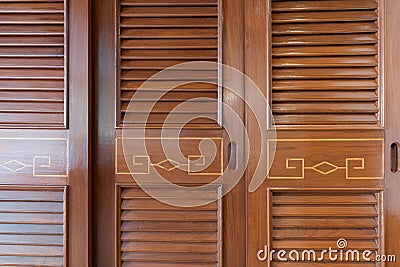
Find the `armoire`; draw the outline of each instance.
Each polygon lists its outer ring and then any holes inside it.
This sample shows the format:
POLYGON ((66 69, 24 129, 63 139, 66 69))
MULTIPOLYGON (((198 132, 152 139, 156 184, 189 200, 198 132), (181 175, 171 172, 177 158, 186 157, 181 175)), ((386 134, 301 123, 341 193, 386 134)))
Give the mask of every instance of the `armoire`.
POLYGON ((338 247, 341 240, 345 249, 370 250, 381 255, 400 255, 400 185, 399 162, 400 125, 400 0, 386 0, 0 0, 0 266, 81 267, 210 267, 363 266, 396 267, 396 262, 361 261, 353 262, 304 262, 261 259, 272 250, 321 250, 338 247), (143 88, 146 80, 167 68, 194 61, 211 63, 206 68, 190 69, 201 81, 191 81, 184 69, 177 76, 159 78, 143 88), (186 194, 184 200, 209 199, 204 205, 170 205, 178 196, 177 190, 149 179, 156 172, 172 185, 194 189, 206 186, 201 194, 186 194), (163 149, 171 143, 179 149, 167 152, 163 149), (223 65, 245 75, 232 75, 223 65), (184 82, 178 86, 167 88, 174 82, 184 82), (146 153, 134 148, 144 145, 146 153), (224 86, 230 84, 236 89, 229 90, 224 86), (154 198, 154 192, 165 201, 154 198), (258 94, 249 88, 258 87, 258 94))

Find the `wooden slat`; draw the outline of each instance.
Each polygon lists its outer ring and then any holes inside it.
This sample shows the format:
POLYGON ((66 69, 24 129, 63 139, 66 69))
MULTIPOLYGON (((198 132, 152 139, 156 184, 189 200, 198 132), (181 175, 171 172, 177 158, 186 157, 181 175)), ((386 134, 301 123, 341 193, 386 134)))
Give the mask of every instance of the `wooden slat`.
POLYGON ((0 266, 60 266, 64 266, 65 238, 65 225, 66 219, 64 216, 65 199, 64 188, 60 188, 20 187, 2 187, 0 190, 0 266))
POLYGON ((285 125, 289 127, 317 125, 371 125, 379 123, 378 115, 380 111, 379 93, 371 91, 379 89, 379 69, 380 65, 378 53, 379 38, 378 7, 377 2, 372 0, 338 1, 284 1, 272 0, 272 96, 274 120, 276 125, 285 125), (369 90, 369 92, 361 92, 357 90, 369 90))
MULTIPOLYGON (((273 57, 294 57, 293 60, 298 60, 300 59, 295 57, 315 57, 350 56, 354 57, 357 56, 369 56, 377 54, 377 47, 373 45, 369 45, 357 46, 353 45, 349 46, 344 45, 342 46, 314 46, 306 47, 308 46, 286 47, 279 47, 273 48, 273 57)), ((325 61, 320 60, 321 64, 323 65, 325 61)), ((352 58, 347 57, 349 61, 352 58)), ((320 58, 315 58, 316 61, 320 58)))
POLYGON ((32 265, 30 266, 44 267, 63 266, 63 258, 61 257, 45 257, 41 256, 31 257, 16 257, 4 256, 0 256, 0 266, 27 266, 32 265))
POLYGON ((160 74, 157 70, 151 71, 153 70, 125 70, 121 79, 126 80, 146 80, 151 77, 151 80, 146 83, 146 87, 151 88, 153 81, 160 81, 164 80, 177 81, 176 84, 181 84, 177 82, 183 83, 183 81, 198 81, 211 82, 216 81, 217 77, 217 71, 185 71, 181 70, 175 71, 165 71, 160 74), (151 76, 156 75, 155 78, 151 76))
MULTIPOLYGON (((167 243, 163 242, 123 242, 121 249, 124 252, 152 252, 161 251, 170 252, 191 253, 195 252, 200 253, 217 253, 217 244, 212 242, 210 243, 191 243, 187 242, 181 243, 173 243, 173 245, 167 241, 167 243)), ((1 251, 1 245, 0 247, 0 253, 1 251)))
POLYGON ((297 239, 302 240, 307 239, 322 240, 327 239, 329 240, 343 238, 343 236, 349 239, 355 240, 359 239, 364 240, 374 240, 378 238, 378 232, 374 229, 350 229, 352 230, 344 229, 275 229, 272 234, 275 240, 284 239, 297 239))
POLYGON ((66 93, 66 62, 65 57, 67 32, 66 34, 65 19, 66 1, 1 1, 0 8, 0 99, 8 101, 0 103, 0 126, 35 127, 64 127, 65 121, 65 98, 51 93, 46 96, 47 89, 54 89, 66 93), (38 91, 33 95, 23 90, 19 91, 14 89, 32 89, 38 91))
POLYGON ((344 217, 367 217, 371 216, 373 217, 377 215, 377 211, 375 206, 371 205, 365 206, 330 206, 316 207, 301 205, 274 205, 272 211, 272 215, 278 217, 284 216, 297 217, 321 217, 325 216, 344 217))
MULTIPOLYGON (((359 34, 339 34, 331 35, 327 34, 309 35, 299 35, 277 36, 273 36, 272 41, 273 45, 279 47, 279 46, 300 45, 306 46, 315 45, 361 45, 376 44, 378 41, 377 35, 372 33, 370 34, 361 33, 359 34)), ((320 47, 316 49, 323 49, 323 47, 320 47)))
POLYGON ((9 224, 0 224, 0 233, 5 234, 27 234, 38 235, 42 234, 47 235, 62 235, 63 233, 63 225, 48 225, 28 224, 24 224, 20 223, 16 224, 11 224, 7 223, 9 224))
POLYGON ((202 38, 180 39, 167 39, 169 38, 161 39, 153 39, 150 38, 146 39, 121 39, 121 48, 126 49, 217 49, 218 45, 218 38, 202 38))
POLYGON ((158 201, 154 201, 153 199, 142 199, 136 198, 138 199, 131 200, 127 200, 123 201, 121 208, 123 210, 161 210, 159 209, 168 210, 194 210, 215 211, 217 208, 216 202, 205 206, 194 207, 190 209, 186 209, 169 205, 158 201))
POLYGON ((185 7, 187 6, 181 7, 171 7, 165 6, 161 8, 157 7, 144 7, 140 6, 138 7, 126 7, 122 9, 121 13, 121 17, 135 17, 133 18, 140 17, 208 17, 217 15, 217 7, 185 7))
MULTIPOLYGON (((130 114, 127 118, 123 113, 122 118, 124 124, 141 124, 145 123, 152 124, 163 124, 167 118, 168 114, 164 113, 159 114, 155 113, 151 113, 150 115, 146 114, 140 114, 136 113, 134 114, 130 114)), ((196 119, 189 122, 191 124, 215 124, 217 121, 217 114, 201 113, 196 115, 196 119)), ((180 125, 183 123, 188 123, 187 118, 193 118, 193 115, 187 114, 176 113, 168 118, 168 124, 175 124, 180 125)))
POLYGON ((1 40, 0 46, 20 46, 29 47, 34 46, 38 47, 43 46, 63 46, 64 44, 64 38, 61 36, 30 36, 29 39, 29 44, 26 40, 26 36, 11 36, 5 35, 1 36, 0 34, 0 42, 1 40))
MULTIPOLYGON (((274 262, 272 265, 272 267, 292 267, 294 263, 290 262, 274 262)), ((308 262, 302 262, 302 266, 307 267, 316 267, 327 266, 327 264, 321 265, 320 263, 308 262)), ((363 262, 358 265, 359 264, 351 264, 355 266, 370 267, 376 267, 376 263, 368 262, 370 263, 364 262, 363 262)), ((333 264, 336 267, 349 267, 349 263, 344 263, 338 262, 333 264)))
POLYGON ((0 13, 63 13, 64 11, 64 6, 63 2, 46 3, 36 2, 37 3, 33 2, 25 1, 29 3, 13 3, 9 1, 6 1, 9 3, 2 3, 0 6, 0 13))
MULTIPOLYGON (((211 221, 215 221, 217 220, 215 211, 166 211, 126 211, 122 212, 121 219, 124 221, 152 220, 153 221, 206 221, 204 222, 211 221)), ((0 214, 0 222, 1 220, 1 212, 0 214)))
POLYGON ((176 261, 178 258, 180 262, 192 265, 192 264, 207 263, 217 264, 217 259, 214 253, 201 253, 203 254, 195 253, 180 253, 162 252, 154 253, 124 252, 122 255, 122 260, 125 262, 143 262, 147 261, 151 259, 153 263, 159 262, 163 263, 164 262, 171 262, 176 261))
POLYGON ((377 78, 378 74, 374 68, 333 68, 328 70, 323 68, 315 68, 291 69, 275 69, 272 71, 273 79, 283 79, 287 80, 294 79, 341 79, 343 78, 347 79, 351 78, 353 79, 368 78, 377 78))
POLYGON ((297 58, 289 57, 291 58, 283 57, 275 57, 272 62, 273 67, 297 67, 301 68, 308 67, 368 67, 372 66, 373 67, 378 65, 377 59, 372 56, 359 57, 361 56, 355 56, 353 57, 303 57, 297 58))
POLYGON ((327 22, 341 22, 364 21, 374 21, 378 19, 377 12, 369 10, 363 11, 336 11, 314 12, 297 12, 279 13, 275 13, 271 16, 274 23, 304 23, 327 22))
MULTIPOLYGON (((189 100, 195 98, 200 98, 200 97, 204 98, 217 99, 219 94, 213 90, 208 92, 207 91, 199 92, 194 90, 192 91, 188 90, 186 91, 170 91, 166 93, 160 98, 160 92, 154 91, 140 91, 140 99, 147 100, 153 100, 158 99, 158 101, 176 101, 180 102, 189 100)), ((122 101, 130 101, 136 92, 137 91, 123 91, 121 96, 122 101)), ((1 93, 0 98, 1 100, 1 93)))
POLYGON ((334 90, 343 91, 351 89, 352 90, 374 90, 378 89, 378 85, 375 79, 361 79, 357 79, 345 80, 293 80, 274 80, 272 84, 273 90, 295 90, 293 91, 302 90, 309 90, 312 92, 315 90, 334 90))
MULTIPOLYGON (((340 261, 333 261, 321 252, 330 248, 338 249, 337 243, 339 239, 346 239, 347 243, 346 250, 357 250, 361 252, 366 250, 379 251, 381 233, 378 222, 382 219, 379 212, 380 208, 379 193, 372 191, 346 191, 336 190, 332 191, 322 190, 304 190, 300 191, 272 191, 270 198, 272 208, 270 212, 271 219, 272 247, 275 251, 284 250, 288 252, 292 250, 303 251, 314 251, 319 259, 322 254, 324 261, 302 261, 302 265, 319 267, 326 266, 342 266, 340 261)), ((296 266, 295 261, 290 265, 283 265, 275 258, 271 266, 296 266)), ((362 260, 353 262, 350 266, 369 266, 362 260)))
MULTIPOLYGON (((183 262, 183 263, 178 262, 170 263, 155 263, 150 260, 149 262, 126 262, 122 264, 122 267, 184 267, 188 266, 187 263, 183 262)), ((214 267, 217 265, 213 263, 190 263, 190 266, 193 267, 214 267)))
POLYGON ((330 125, 336 124, 337 125, 376 124, 379 122, 376 115, 362 115, 364 116, 349 114, 341 114, 340 116, 337 114, 325 114, 324 116, 311 114, 305 115, 278 115, 274 116, 274 120, 275 124, 284 125, 326 125, 328 121, 330 125))
POLYGON ((134 0, 122 0, 121 2, 121 6, 155 6, 159 7, 166 6, 214 6, 218 3, 214 0, 183 0, 185 1, 179 0, 166 0, 161 2, 157 0, 142 0, 138 1, 134 0))
MULTIPOLYGON (((138 187, 127 187, 122 189, 120 194, 121 202, 120 210, 121 218, 121 230, 120 235, 121 245, 120 249, 122 253, 120 260, 122 265, 150 263, 155 264, 162 264, 167 267, 169 263, 181 263, 187 266, 196 266, 196 264, 207 264, 214 267, 218 266, 219 256, 219 221, 218 211, 219 207, 215 201, 207 205, 199 207, 176 207, 164 204, 150 197, 138 187)), ((158 193, 165 196, 175 192, 168 191, 163 187, 155 187, 158 193)), ((215 196, 216 191, 208 192, 215 196)))
POLYGON ((1 47, 0 45, 0 57, 14 57, 33 58, 37 58, 58 57, 63 57, 64 51, 65 50, 61 47, 32 47, 26 48, 28 47, 22 47, 19 45, 20 46, 1 47))
POLYGON ((377 8, 377 4, 375 0, 354 0, 350 1, 344 0, 331 0, 327 1, 272 1, 272 7, 273 11, 292 11, 296 12, 301 11, 323 11, 336 10, 340 11, 349 10, 375 9, 377 8))
POLYGON ((299 102, 297 103, 285 103, 273 104, 272 109, 275 114, 284 114, 288 113, 297 114, 304 114, 311 113, 309 114, 322 113, 347 113, 351 114, 364 113, 369 113, 374 114, 378 112, 378 108, 376 106, 374 102, 370 103, 366 102, 355 102, 341 103, 311 102, 305 103, 299 102))
POLYGON ((345 34, 354 33, 373 33, 378 31, 377 23, 371 22, 351 22, 347 23, 330 23, 316 24, 312 23, 306 24, 280 24, 274 25, 272 32, 275 35, 305 34, 340 34, 347 33, 345 34))
MULTIPOLYGON (((304 240, 278 240, 274 242, 274 249, 296 249, 301 250, 312 249, 319 250, 326 249, 335 245, 336 244, 329 241, 304 240)), ((375 240, 368 241, 358 240, 356 241, 352 240, 349 245, 346 249, 366 250, 377 251, 378 249, 377 245, 375 240)))
MULTIPOLYGON (((125 93, 124 90, 135 90, 140 87, 141 83, 157 72, 171 66, 192 61, 210 61, 217 62, 219 55, 219 36, 218 1, 211 0, 201 1, 183 1, 169 0, 161 2, 152 0, 129 1, 120 2, 119 26, 120 56, 121 61, 119 68, 120 73, 121 101, 121 123, 125 125, 144 123, 145 116, 139 113, 126 116, 126 101, 132 97, 133 92, 125 93)), ((217 98, 218 91, 217 86, 208 87, 200 86, 187 87, 187 84, 183 91, 177 90, 169 97, 165 97, 162 102, 151 114, 147 122, 155 125, 162 124, 171 108, 189 99, 190 92, 196 92, 196 97, 208 97, 217 98)), ((194 79, 208 80, 216 84, 218 75, 216 66, 212 71, 212 75, 203 75, 204 71, 193 71, 198 75, 188 75, 183 72, 170 79, 180 83, 194 79)), ((218 107, 214 105, 208 110, 199 114, 201 118, 205 114, 211 113, 213 120, 200 118, 188 124, 203 125, 214 124, 217 117, 218 107)), ((171 89, 167 83, 159 82, 146 87, 151 90, 166 90, 171 89)), ((178 124, 186 122, 187 115, 178 115, 169 124, 178 124)), ((193 108, 183 112, 189 114, 197 114, 198 108, 193 108)))
POLYGON ((347 91, 284 91, 274 92, 274 103, 285 102, 295 102, 299 101, 306 102, 313 102, 317 101, 326 102, 353 102, 360 101, 358 102, 371 101, 377 101, 378 97, 375 91, 347 91))
MULTIPOLYGON (((201 113, 205 114, 210 113, 214 113, 217 108, 218 103, 215 101, 211 101, 211 100, 207 102, 203 101, 203 102, 191 100, 186 103, 185 109, 178 109, 178 105, 182 104, 179 102, 174 102, 170 101, 166 102, 158 102, 152 107, 151 111, 155 113, 169 113, 173 111, 173 114, 184 113, 201 113)), ((142 102, 137 101, 134 105, 130 106, 128 110, 128 103, 123 103, 121 108, 123 112, 145 112, 150 110, 150 108, 154 102, 142 102)))
MULTIPOLYGON (((176 81, 168 81, 152 80, 146 84, 146 87, 142 87, 142 90, 164 90, 185 91, 191 90, 198 91, 217 91, 217 85, 215 84, 203 82, 188 82, 178 86, 176 86, 176 81)), ((126 90, 135 90, 141 88, 143 81, 121 81, 121 89, 126 90)), ((0 84, 1 86, 1 79, 0 84)))
POLYGON ((182 242, 200 242, 200 243, 204 242, 208 243, 217 242, 217 232, 201 233, 197 233, 195 234, 191 232, 164 232, 160 233, 156 232, 130 232, 128 233, 123 233, 120 239, 124 242, 182 242))
POLYGON ((125 28, 173 28, 175 27, 180 28, 213 27, 217 27, 217 21, 212 17, 191 18, 183 17, 162 17, 150 18, 147 17, 143 18, 125 18, 121 19, 120 27, 125 28))
POLYGON ((339 204, 349 205, 360 204, 360 205, 367 204, 377 204, 377 198, 372 194, 365 193, 353 194, 345 194, 325 193, 322 199, 319 194, 305 193, 297 193, 299 194, 291 193, 280 193, 278 194, 274 194, 273 199, 274 204, 280 204, 278 205, 289 204, 301 204, 316 205, 339 204))
POLYGON ((145 221, 130 221, 122 222, 122 226, 121 230, 125 232, 134 231, 145 231, 149 232, 154 231, 154 232, 183 231, 199 232, 210 231, 215 231, 217 228, 217 222, 210 222, 212 221, 204 222, 178 221, 174 222, 168 221, 152 221, 149 220, 145 221))
POLYGON ((46 256, 50 257, 57 256, 63 256, 63 247, 55 246, 37 246, 15 245, 0 245, 0 256, 46 256))
POLYGON ((21 213, 25 212, 34 213, 42 213, 40 212, 49 213, 62 213, 63 207, 63 203, 61 202, 48 202, 43 201, 39 202, 14 202, 16 203, 10 202, 0 202, 0 212, 6 212, 21 213))
POLYGON ((0 24, 12 24, 10 23, 17 24, 63 24, 64 22, 64 14, 62 13, 55 13, 51 14, 41 13, 19 13, 21 14, 0 13, 0 24))
POLYGON ((18 235, 0 234, 0 245, 6 245, 4 244, 11 245, 30 245, 51 246, 62 246, 64 241, 64 239, 62 235, 18 235))

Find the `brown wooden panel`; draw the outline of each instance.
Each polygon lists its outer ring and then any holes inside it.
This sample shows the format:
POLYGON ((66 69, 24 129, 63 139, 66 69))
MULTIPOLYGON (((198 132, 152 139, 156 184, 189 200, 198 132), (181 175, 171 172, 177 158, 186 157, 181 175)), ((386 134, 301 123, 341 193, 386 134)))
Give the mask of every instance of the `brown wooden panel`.
POLYGON ((288 128, 299 126, 305 127, 315 125, 322 126, 332 124, 345 127, 352 125, 378 126, 382 124, 381 73, 380 57, 378 55, 381 36, 378 4, 375 0, 347 1, 302 1, 298 2, 271 0, 272 9, 271 22, 272 46, 271 50, 272 62, 272 104, 275 117, 275 125, 288 128), (370 89, 379 89, 370 93, 376 94, 371 100, 367 100, 363 97, 357 98, 357 94, 352 95, 357 102, 342 103, 337 97, 343 93, 352 92, 361 89, 366 89, 367 83, 370 89), (315 90, 330 90, 325 93, 326 98, 322 99, 315 98, 313 103, 304 103, 304 99, 297 94, 284 94, 296 88, 306 94, 315 94, 315 90), (276 95, 278 89, 287 97, 283 99, 276 95), (330 92, 336 98, 331 104, 328 96, 330 92))
MULTIPOLYGON (((118 83, 121 89, 133 91, 139 87, 141 83, 161 70, 174 65, 191 61, 210 61, 217 62, 220 56, 219 45, 219 24, 218 1, 212 1, 169 2, 160 3, 141 1, 143 2, 122 1, 119 6, 120 14, 118 19, 119 34, 118 39, 120 44, 119 57, 121 61, 119 65, 118 83)), ((161 110, 157 109, 152 111, 148 122, 152 124, 162 124, 171 109, 188 99, 188 92, 197 92, 197 97, 209 97, 208 93, 202 94, 201 90, 204 86, 193 83, 191 88, 183 92, 176 91, 177 101, 167 99, 161 104, 169 108, 161 110)), ((118 125, 139 126, 134 124, 145 119, 141 114, 130 116, 125 116, 126 109, 130 99, 134 94, 125 95, 122 90, 118 110, 122 115, 117 117, 118 125)), ((214 124, 217 119, 218 105, 213 105, 208 108, 211 112, 199 112, 199 110, 184 110, 189 114, 197 114, 201 118, 188 124, 203 125, 214 124), (210 114, 212 119, 204 119, 210 114)), ((209 71, 198 71, 199 78, 213 83, 217 82, 218 77, 217 68, 209 71)), ((176 119, 168 124, 181 124, 185 120, 178 114, 176 119)), ((184 82, 185 77, 191 77, 182 72, 177 75, 178 82, 184 82)), ((211 93, 216 94, 218 89, 214 86, 211 93)), ((159 88, 167 91, 169 87, 159 88)))
POLYGON ((67 223, 66 218, 66 188, 62 187, 36 187, 0 186, 0 193, 1 198, 0 205, 0 266, 66 266, 66 233, 65 231, 67 223))
MULTIPOLYGON (((377 138, 333 139, 313 139, 276 139, 276 152, 273 163, 268 176, 271 179, 303 179, 313 181, 320 179, 322 181, 329 179, 334 184, 344 180, 366 180, 383 179, 383 148, 383 139, 377 138), (330 154, 325 154, 327 150, 330 154)), ((274 140, 270 140, 268 146, 273 149, 274 140)))
MULTIPOLYGON (((381 247, 383 229, 381 228, 382 216, 382 192, 370 190, 350 190, 346 191, 336 190, 319 190, 307 191, 307 189, 299 190, 289 190, 270 189, 269 194, 269 206, 268 215, 271 221, 269 225, 271 249, 289 251, 293 249, 299 251, 300 255, 305 250, 309 251, 313 250, 319 259, 322 250, 342 249, 345 254, 347 250, 357 250, 362 252, 368 250, 378 253, 382 252, 381 247), (343 247, 339 247, 339 240, 343 240, 348 243, 343 247), (307 206, 303 204, 306 200, 307 206)), ((306 262, 305 266, 326 266, 330 260, 337 267, 343 261, 333 261, 324 254, 324 262, 312 261, 306 262)), ((270 266, 295 266, 299 263, 292 261, 285 262, 280 261, 275 257, 270 266)), ((352 262, 351 266, 367 266, 365 261, 360 255, 361 260, 352 262)), ((370 266, 378 266, 376 263, 370 266)))
POLYGON ((377 5, 376 1, 372 0, 358 0, 348 1, 344 0, 338 1, 317 1, 312 1, 274 1, 272 5, 272 11, 311 11, 320 10, 325 11, 332 10, 336 10, 345 11, 343 10, 376 9, 377 5))
MULTIPOLYGON (((178 140, 177 138, 165 139, 154 137, 149 137, 144 140, 147 150, 145 154, 140 154, 137 149, 135 154, 134 150, 125 149, 126 156, 124 159, 123 144, 128 147, 141 147, 144 141, 140 138, 116 138, 116 175, 128 175, 129 181, 136 182, 130 177, 130 173, 140 175, 149 179, 158 173, 168 180, 175 183, 204 183, 212 181, 216 179, 223 173, 224 167, 224 149, 221 137, 208 137, 182 137, 178 140), (169 146, 174 146, 178 141, 181 151, 168 149, 167 153, 164 149, 169 146), (203 145, 203 153, 198 149, 203 145), (210 146, 215 147, 215 156, 214 153, 210 146), (132 158, 131 162, 126 159, 132 158), (183 159, 179 153, 182 153, 183 159)), ((209 195, 204 195, 205 199, 209 195)))
MULTIPOLYGON (((137 265, 144 266, 151 264, 166 266, 180 263, 189 266, 221 266, 220 252, 221 241, 220 236, 221 214, 219 200, 204 206, 192 208, 174 207, 161 203, 146 194, 138 187, 130 187, 122 186, 117 188, 120 200, 118 236, 120 236, 120 254, 118 258, 122 266, 137 265)), ((160 187, 156 190, 162 195, 170 192, 160 187)), ((209 193, 215 195, 219 193, 214 191, 209 193)))
POLYGON ((10 1, 0 4, 0 91, 1 97, 0 106, 4 107, 0 111, 0 127, 66 127, 66 105, 67 85, 66 81, 67 63, 66 57, 67 21, 66 15, 67 5, 65 1, 25 1, 10 1), (48 89, 60 90, 64 95, 60 97, 53 94, 38 94, 34 97, 20 89, 33 89, 39 92, 44 92, 48 89), (16 98, 21 100, 15 103, 16 98))

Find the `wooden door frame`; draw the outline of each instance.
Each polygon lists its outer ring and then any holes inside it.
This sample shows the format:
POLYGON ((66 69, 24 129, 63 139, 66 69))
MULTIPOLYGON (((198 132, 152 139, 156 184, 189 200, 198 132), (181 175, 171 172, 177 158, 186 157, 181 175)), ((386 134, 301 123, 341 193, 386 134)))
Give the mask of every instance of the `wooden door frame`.
MULTIPOLYGON (((113 101, 118 101, 118 94, 115 89, 116 83, 115 69, 116 35, 115 1, 111 0, 98 0, 93 2, 93 97, 93 124, 92 140, 93 150, 93 193, 92 197, 93 209, 92 217, 94 222, 92 230, 93 240, 93 266, 118 266, 118 248, 116 248, 117 236, 115 232, 118 222, 117 218, 110 219, 110 213, 115 217, 117 213, 118 205, 114 181, 115 173, 115 148, 116 128, 115 121, 117 104, 113 101)), ((223 220, 223 266, 245 266, 246 256, 246 183, 243 178, 232 191, 224 197, 222 202, 223 216, 230 220, 223 220)), ((222 35, 227 38, 222 55, 224 63, 244 72, 244 40, 245 36, 244 11, 244 0, 231 0, 224 3, 224 21, 235 18, 234 23, 225 24, 222 35)), ((231 92, 224 90, 223 96, 231 102, 227 103, 242 117, 244 116, 244 106, 242 101, 231 92)))
POLYGON ((70 0, 68 3, 69 13, 68 11, 69 21, 68 27, 69 35, 68 46, 69 64, 68 68, 69 100, 69 172, 68 183, 69 187, 68 194, 69 198, 68 207, 68 225, 67 229, 68 241, 68 257, 67 266, 91 266, 91 150, 91 58, 91 0, 70 0))
MULTIPOLYGON (((385 242, 386 254, 392 255, 396 255, 397 261, 400 261, 400 239, 397 237, 400 236, 400 200, 399 196, 400 186, 400 173, 391 173, 390 150, 391 144, 395 142, 400 143, 400 122, 399 118, 400 110, 400 78, 399 74, 400 70, 400 50, 398 46, 398 41, 400 34, 400 1, 385 0, 385 16, 384 20, 385 30, 384 52, 385 76, 385 106, 386 110, 385 127, 385 145, 386 151, 385 155, 386 159, 385 170, 385 232, 385 242)), ((397 263, 386 263, 386 267, 395 267, 397 263)))
MULTIPOLYGON (((266 33, 269 32, 268 25, 268 0, 245 0, 245 33, 246 37, 245 54, 245 72, 248 77, 254 81, 266 98, 268 98, 267 85, 270 75, 270 61, 267 52, 269 38, 266 33)), ((265 266, 265 263, 261 263, 256 257, 257 253, 265 244, 265 240, 268 239, 266 230, 267 220, 266 211, 268 208, 264 192, 266 192, 267 188, 265 181, 256 191, 251 193, 247 192, 247 257, 246 266, 265 266)), ((261 144, 260 136, 255 134, 264 129, 259 129, 258 123, 255 117, 251 115, 251 110, 246 106, 246 126, 249 134, 250 148, 248 152, 250 156, 246 172, 247 188, 249 187, 251 180, 256 170, 261 149, 266 149, 265 147, 261 148, 257 145, 261 144)), ((246 95, 249 102, 257 102, 256 96, 250 95, 246 95)), ((266 113, 266 111, 258 110, 254 110, 260 114, 266 113)), ((265 163, 261 165, 266 174, 265 163)))

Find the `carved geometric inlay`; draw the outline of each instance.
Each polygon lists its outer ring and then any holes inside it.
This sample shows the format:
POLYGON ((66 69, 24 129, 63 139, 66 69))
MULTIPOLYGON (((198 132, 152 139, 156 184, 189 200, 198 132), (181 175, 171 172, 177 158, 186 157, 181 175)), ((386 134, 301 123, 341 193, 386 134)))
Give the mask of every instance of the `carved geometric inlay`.
POLYGON ((383 179, 384 161, 384 138, 339 139, 274 139, 267 142, 269 151, 274 148, 269 142, 277 143, 273 159, 268 156, 272 153, 267 153, 267 167, 272 161, 272 165, 268 175, 268 179, 305 179, 306 173, 308 178, 317 178, 321 175, 326 176, 335 173, 335 178, 356 179, 383 179), (325 148, 322 151, 321 147, 325 148))
POLYGON ((10 171, 11 172, 15 173, 23 169, 28 167, 32 167, 32 164, 26 164, 14 159, 3 163, 0 163, 0 167, 1 167, 10 171))
POLYGON ((0 175, 3 174, 8 177, 10 173, 17 174, 31 175, 34 177, 67 177, 68 173, 68 139, 64 138, 24 138, 0 137, 0 175), (26 150, 28 146, 30 150, 26 150))
POLYGON ((183 137, 181 138, 145 138, 144 142, 153 150, 147 151, 147 155, 140 153, 138 149, 130 151, 129 155, 124 155, 123 143, 136 148, 140 146, 143 142, 143 138, 116 138, 116 174, 139 174, 143 175, 150 174, 157 169, 157 171, 176 172, 185 173, 188 175, 201 175, 218 176, 223 173, 223 146, 221 138, 213 137, 208 138, 194 137, 183 137), (179 143, 180 147, 169 149, 169 153, 165 154, 165 147, 171 145, 179 143), (210 144, 215 147, 214 152, 205 148, 210 144), (161 145, 162 141, 165 146, 161 145), (203 146, 203 150, 199 149, 203 146))
POLYGON ((340 169, 346 169, 346 167, 340 167, 333 164, 329 162, 325 161, 310 167, 305 167, 305 169, 310 169, 320 173, 324 175, 327 175, 340 169))

